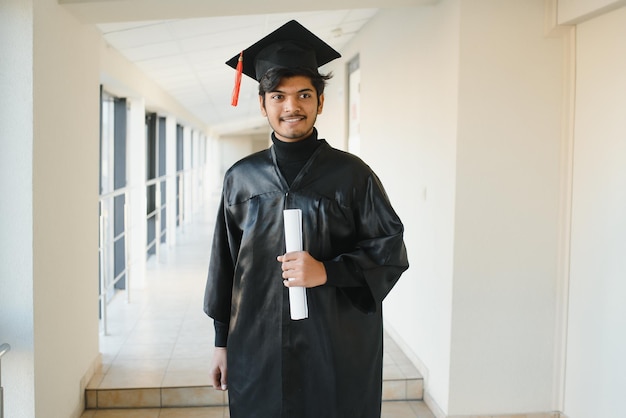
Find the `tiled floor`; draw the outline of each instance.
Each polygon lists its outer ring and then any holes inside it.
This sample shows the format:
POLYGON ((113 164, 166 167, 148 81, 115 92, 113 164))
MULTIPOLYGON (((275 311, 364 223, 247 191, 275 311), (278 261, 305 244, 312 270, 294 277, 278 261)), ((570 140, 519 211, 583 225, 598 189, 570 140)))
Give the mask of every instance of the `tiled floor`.
MULTIPOLYGON (((125 407, 134 409, 87 409, 81 418, 121 417, 126 418, 229 417, 225 406, 207 406, 207 398, 211 399, 208 405, 223 405, 227 402, 224 394, 210 387, 208 373, 213 343, 213 322, 201 311, 212 226, 213 211, 209 210, 207 216, 197 216, 178 233, 176 247, 163 249, 158 260, 153 257, 148 262, 145 278, 131 277, 130 302, 126 302, 126 293, 119 293, 108 306, 107 335, 101 335, 100 340, 103 368, 90 382, 87 392, 87 406, 92 408, 125 407)), ((383 418, 432 418, 433 416, 422 402, 406 400, 421 398, 422 380, 417 371, 391 339, 386 338, 384 364, 384 395, 383 418)))

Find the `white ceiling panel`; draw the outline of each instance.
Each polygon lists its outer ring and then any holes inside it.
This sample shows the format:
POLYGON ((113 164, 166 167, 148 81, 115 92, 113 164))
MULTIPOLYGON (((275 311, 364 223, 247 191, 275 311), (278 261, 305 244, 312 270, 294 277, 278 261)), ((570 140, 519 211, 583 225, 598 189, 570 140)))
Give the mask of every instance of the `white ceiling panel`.
POLYGON ((182 52, 179 43, 176 41, 169 41, 167 42, 162 42, 149 44, 125 49, 124 54, 128 59, 134 62, 137 62, 162 58, 167 58, 175 56, 180 56, 182 52))

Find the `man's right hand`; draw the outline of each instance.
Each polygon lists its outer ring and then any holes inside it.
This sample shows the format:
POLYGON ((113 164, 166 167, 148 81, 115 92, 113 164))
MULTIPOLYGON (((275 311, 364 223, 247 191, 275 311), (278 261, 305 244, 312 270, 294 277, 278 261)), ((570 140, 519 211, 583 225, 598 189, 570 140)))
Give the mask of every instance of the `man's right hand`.
POLYGON ((210 370, 210 374, 213 386, 218 390, 222 390, 223 391, 227 390, 227 349, 224 347, 215 347, 214 350, 211 367, 210 370))

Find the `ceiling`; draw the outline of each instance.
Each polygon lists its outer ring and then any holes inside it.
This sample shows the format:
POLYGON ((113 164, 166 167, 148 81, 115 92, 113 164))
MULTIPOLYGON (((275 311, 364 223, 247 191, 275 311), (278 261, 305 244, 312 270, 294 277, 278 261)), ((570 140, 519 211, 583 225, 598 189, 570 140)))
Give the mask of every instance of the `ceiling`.
POLYGON ((436 0, 318 0, 314 2, 295 2, 288 0, 181 0, 58 0, 59 4, 67 8, 83 22, 95 24, 102 32, 106 42, 135 64, 150 78, 199 120, 215 130, 225 132, 252 126, 262 121, 258 107, 256 82, 246 77, 242 81, 239 105, 233 108, 230 103, 235 73, 224 62, 292 18, 297 20, 340 52, 344 46, 378 11, 380 7, 401 7, 432 3, 436 0))

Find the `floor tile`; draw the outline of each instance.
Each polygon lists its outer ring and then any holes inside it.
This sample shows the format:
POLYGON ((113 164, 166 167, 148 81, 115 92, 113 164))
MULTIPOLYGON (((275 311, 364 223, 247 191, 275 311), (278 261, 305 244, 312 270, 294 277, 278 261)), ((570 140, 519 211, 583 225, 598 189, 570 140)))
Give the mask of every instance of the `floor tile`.
POLYGON ((416 413, 408 402, 383 402, 381 416, 384 418, 396 418, 417 417, 416 413))
POLYGON ((130 410, 127 409, 123 410, 104 410, 94 411, 94 415, 87 415, 83 414, 81 418, 159 418, 160 413, 160 409, 148 409, 130 410))
POLYGON ((161 408, 161 396, 159 387, 153 389, 114 390, 109 390, 99 391, 97 395, 97 400, 98 408, 141 408, 152 407, 161 408))
POLYGON ((113 370, 105 375, 97 389, 121 389, 144 388, 160 388, 165 376, 165 372, 152 372, 130 371, 123 371, 113 370))
POLYGON ((210 378, 208 373, 194 372, 185 372, 173 371, 165 374, 162 385, 164 387, 182 387, 205 386, 211 386, 210 378))
POLYGON ((187 388, 166 388, 162 389, 162 407, 211 406, 224 405, 226 404, 226 400, 224 392, 215 390, 211 387, 203 386, 205 387, 187 388))
POLYGON ((163 409, 159 418, 223 418, 228 416, 224 409, 225 408, 173 408, 169 409, 163 409))
POLYGON ((423 401, 409 401, 408 403, 411 407, 411 408, 415 413, 417 418, 435 418, 434 414, 433 414, 423 401))
POLYGON ((402 400, 406 399, 406 380, 384 380, 383 383, 382 394, 382 398, 384 401, 393 400, 402 400))

